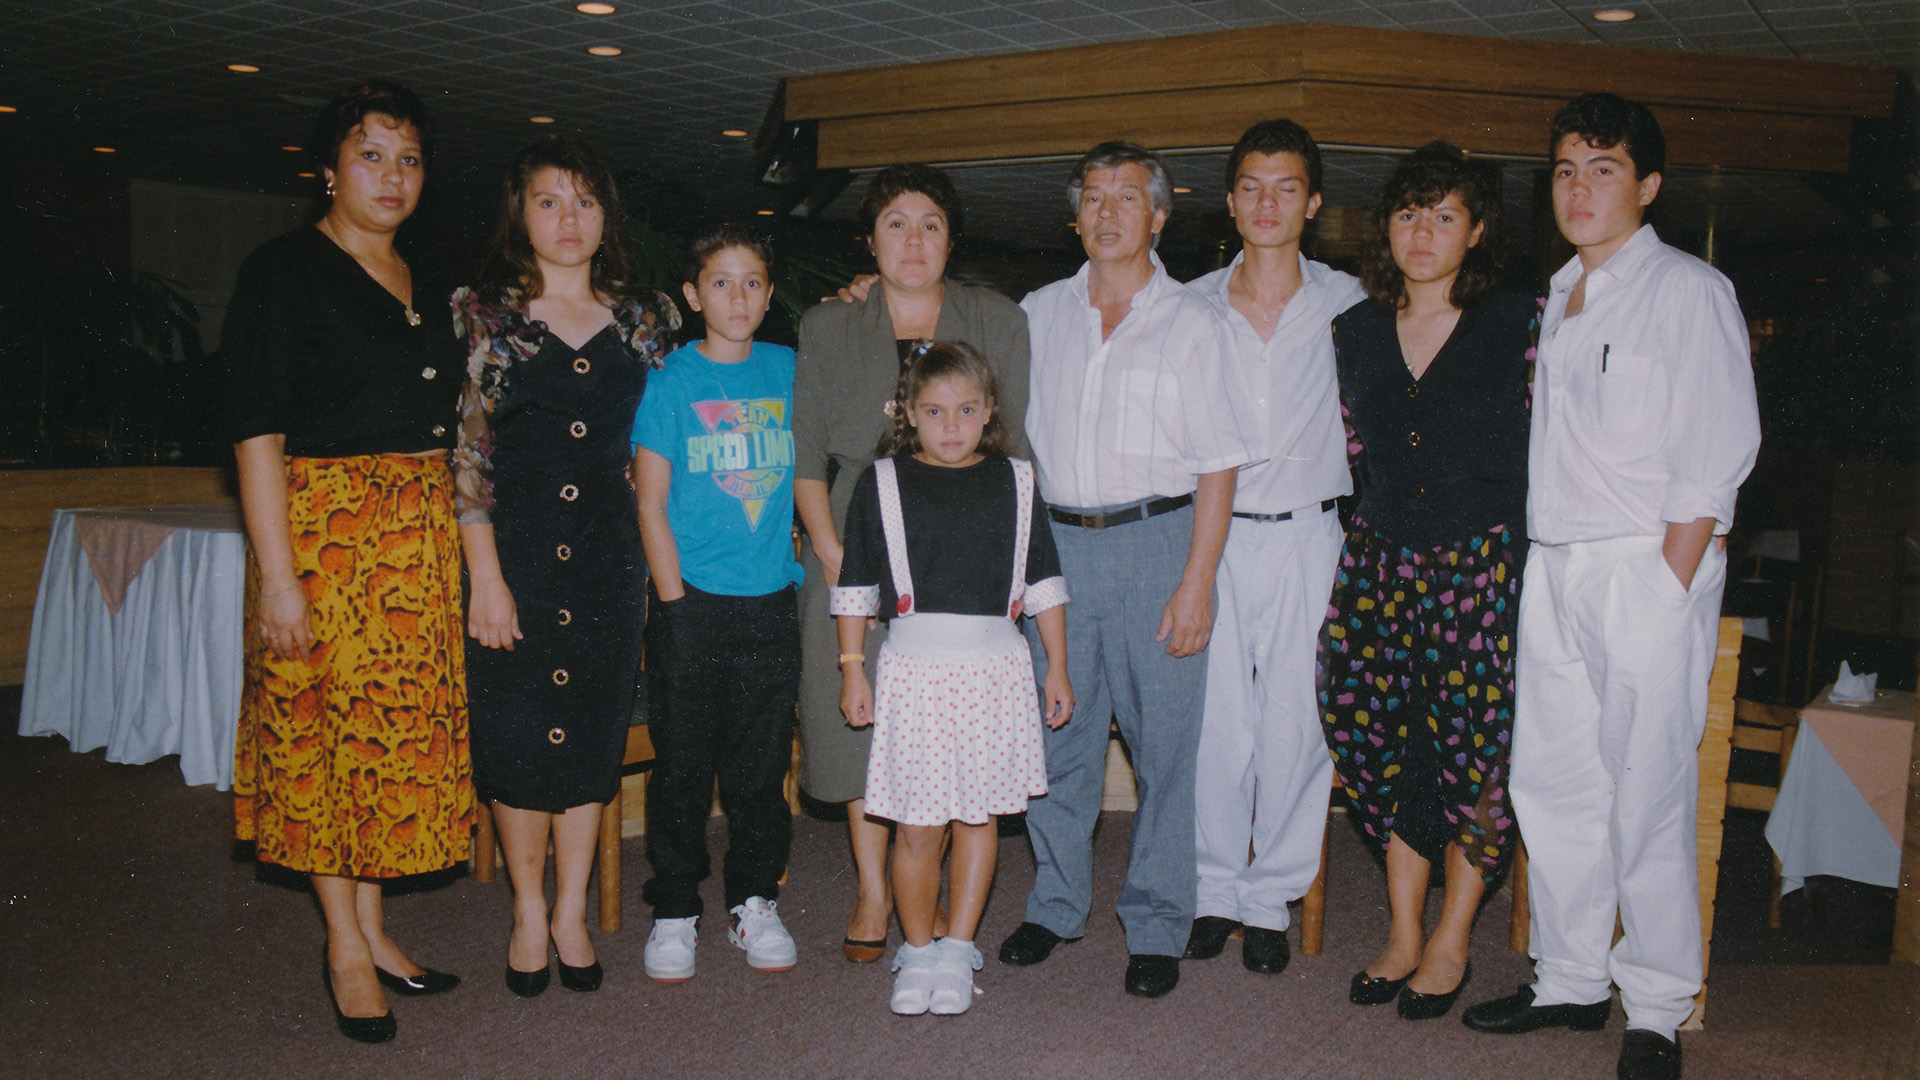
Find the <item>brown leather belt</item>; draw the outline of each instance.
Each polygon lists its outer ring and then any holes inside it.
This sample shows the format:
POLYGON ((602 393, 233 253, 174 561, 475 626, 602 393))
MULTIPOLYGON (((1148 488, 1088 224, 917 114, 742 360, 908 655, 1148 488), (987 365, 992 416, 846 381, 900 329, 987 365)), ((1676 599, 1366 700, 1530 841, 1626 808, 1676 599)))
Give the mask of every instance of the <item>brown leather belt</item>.
MULTIPOLYGON (((1294 518, 1296 512, 1292 511, 1279 514, 1263 514, 1236 512, 1232 513, 1232 517, 1264 522, 1277 522, 1290 520, 1294 518)), ((1338 498, 1324 500, 1320 505, 1320 512, 1324 513, 1336 508, 1338 504, 1338 498)))
POLYGON ((1098 530, 1142 520, 1181 509, 1191 504, 1193 500, 1192 494, 1150 500, 1106 512, 1094 513, 1081 513, 1049 506, 1048 512, 1053 521, 1070 526, 1098 530))

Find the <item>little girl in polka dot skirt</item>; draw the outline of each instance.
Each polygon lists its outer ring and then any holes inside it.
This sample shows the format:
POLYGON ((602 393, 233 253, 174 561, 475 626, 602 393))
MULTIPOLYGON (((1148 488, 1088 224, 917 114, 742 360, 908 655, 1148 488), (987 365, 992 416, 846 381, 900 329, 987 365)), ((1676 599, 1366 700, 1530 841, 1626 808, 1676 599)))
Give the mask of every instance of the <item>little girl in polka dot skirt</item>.
POLYGON ((1030 462, 1005 456, 1007 433, 997 414, 994 373, 979 355, 962 343, 939 343, 921 348, 903 373, 889 410, 894 422, 871 467, 858 478, 846 524, 843 565, 829 602, 839 625, 842 710, 853 727, 874 726, 864 802, 867 814, 897 822, 891 883, 905 942, 895 953, 891 1009, 900 1015, 963 1013, 970 1006, 981 955, 972 943, 994 872, 997 850, 995 815, 1024 812, 1028 799, 1046 793, 1040 722, 1056 728, 1068 721, 1074 701, 1066 673, 1064 605, 1068 597, 1030 462), (952 826, 949 936, 933 938, 945 834, 952 826), (864 671, 863 639, 869 617, 891 621, 873 685, 864 671), (1022 614, 1034 619, 1049 664, 1044 687, 1037 692, 1029 646, 1017 626, 1022 614))

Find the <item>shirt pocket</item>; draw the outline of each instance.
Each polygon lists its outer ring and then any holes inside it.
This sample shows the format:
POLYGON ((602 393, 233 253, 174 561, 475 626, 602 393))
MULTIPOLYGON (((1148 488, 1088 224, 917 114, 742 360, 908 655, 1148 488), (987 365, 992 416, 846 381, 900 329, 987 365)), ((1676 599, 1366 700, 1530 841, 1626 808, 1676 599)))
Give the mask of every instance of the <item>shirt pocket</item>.
POLYGON ((1658 430, 1666 413, 1665 379, 1652 353, 1615 346, 1602 346, 1592 360, 1597 370, 1594 384, 1597 418, 1602 429, 1613 435, 1633 436, 1658 430))
POLYGON ((1119 373, 1118 398, 1119 423, 1110 426, 1108 438, 1111 449, 1117 453, 1155 455, 1170 451, 1172 435, 1180 430, 1180 381, 1178 375, 1162 370, 1127 370, 1119 373))

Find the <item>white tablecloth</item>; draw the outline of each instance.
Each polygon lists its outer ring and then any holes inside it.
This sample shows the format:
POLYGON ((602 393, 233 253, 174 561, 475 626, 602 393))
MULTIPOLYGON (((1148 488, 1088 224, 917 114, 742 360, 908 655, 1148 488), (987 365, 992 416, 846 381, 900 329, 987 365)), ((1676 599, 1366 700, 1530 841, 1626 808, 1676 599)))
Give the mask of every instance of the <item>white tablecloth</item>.
POLYGON ((241 686, 245 543, 234 503, 158 509, 145 514, 175 530, 129 582, 119 611, 110 612, 74 528, 77 514, 143 515, 136 507, 97 511, 56 510, 32 623, 20 726, 21 735, 62 735, 76 752, 106 747, 109 762, 144 763, 177 753, 186 783, 230 789, 241 686))
POLYGON ((1781 861, 1783 893, 1799 889, 1807 876, 1830 875, 1890 888, 1898 888, 1902 847, 1894 832, 1904 815, 1906 763, 1911 745, 1914 695, 1884 690, 1878 703, 1855 708, 1832 704, 1824 691, 1802 711, 1802 723, 1764 834, 1781 861), (1844 739, 1839 757, 1822 735, 1844 739), (1886 804, 1896 803, 1892 827, 1887 820, 1886 804), (1867 777, 1872 791, 1862 791, 1861 777, 1867 777), (1839 758, 1852 762, 1852 772, 1839 758))

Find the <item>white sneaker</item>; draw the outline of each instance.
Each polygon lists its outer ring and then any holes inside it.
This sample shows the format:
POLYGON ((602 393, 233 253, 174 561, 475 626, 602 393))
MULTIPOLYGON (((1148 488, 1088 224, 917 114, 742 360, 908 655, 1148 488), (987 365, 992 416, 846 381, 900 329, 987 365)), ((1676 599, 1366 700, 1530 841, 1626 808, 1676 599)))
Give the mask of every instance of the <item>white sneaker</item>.
POLYGON ((940 952, 938 962, 932 973, 932 987, 927 1010, 936 1015, 959 1015, 968 1010, 977 991, 973 984, 972 973, 982 967, 982 956, 972 942, 946 938, 934 943, 932 947, 940 952))
POLYGON ((928 1011, 938 969, 943 964, 943 949, 938 941, 923 947, 917 947, 904 943, 895 952, 892 967, 897 974, 890 1003, 891 1011, 899 1015, 919 1015, 928 1011))
POLYGON ((695 951, 697 943, 696 917, 656 919, 645 946, 644 955, 645 973, 654 980, 663 983, 677 983, 689 979, 695 972, 695 951))
POLYGON ((797 962, 797 949, 794 941, 779 919, 776 902, 755 895, 730 910, 729 942, 744 950, 751 967, 761 971, 780 972, 791 970, 797 962))

